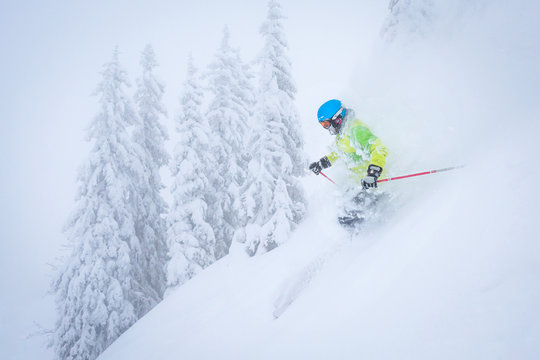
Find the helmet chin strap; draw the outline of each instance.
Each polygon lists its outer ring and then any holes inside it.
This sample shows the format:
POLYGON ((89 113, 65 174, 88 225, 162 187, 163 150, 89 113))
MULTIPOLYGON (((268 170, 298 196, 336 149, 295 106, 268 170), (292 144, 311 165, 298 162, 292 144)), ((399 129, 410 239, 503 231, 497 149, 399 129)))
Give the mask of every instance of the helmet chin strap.
POLYGON ((328 129, 331 135, 337 135, 341 130, 344 124, 344 120, 342 117, 338 117, 338 118, 331 120, 331 125, 328 129))
POLYGON ((342 113, 346 109, 342 106, 333 116, 330 120, 331 125, 328 129, 331 135, 337 135, 341 129, 344 118, 343 119, 342 113))
POLYGON ((332 130, 329 132, 333 135, 335 135, 339 133, 343 124, 342 124, 344 119, 342 115, 345 109, 342 105, 339 110, 335 113, 331 119, 332 127, 331 125, 332 130))

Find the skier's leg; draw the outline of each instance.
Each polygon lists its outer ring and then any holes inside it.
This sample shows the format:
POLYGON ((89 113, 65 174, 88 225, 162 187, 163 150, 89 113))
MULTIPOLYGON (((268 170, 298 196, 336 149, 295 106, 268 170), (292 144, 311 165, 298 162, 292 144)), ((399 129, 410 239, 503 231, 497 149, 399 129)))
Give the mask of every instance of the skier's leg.
POLYGON ((346 197, 345 202, 340 215, 339 213, 338 219, 339 223, 347 227, 354 227, 359 224, 363 222, 365 218, 364 213, 365 193, 366 192, 362 191, 358 193, 348 193, 346 197))
POLYGON ((349 194, 348 199, 344 204, 342 212, 338 217, 339 223, 347 227, 357 227, 365 222, 377 222, 381 217, 381 212, 386 203, 390 198, 389 194, 378 189, 371 189, 369 190, 362 190, 359 192, 354 193, 354 195, 349 194))

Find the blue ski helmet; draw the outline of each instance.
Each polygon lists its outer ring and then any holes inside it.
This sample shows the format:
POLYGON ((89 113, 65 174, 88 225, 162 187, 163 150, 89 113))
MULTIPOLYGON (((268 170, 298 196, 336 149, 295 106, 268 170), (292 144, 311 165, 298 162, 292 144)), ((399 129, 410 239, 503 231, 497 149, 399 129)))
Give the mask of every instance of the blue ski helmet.
POLYGON ((342 110, 341 114, 344 118, 346 111, 342 106, 342 101, 335 99, 326 102, 319 107, 317 114, 318 122, 322 122, 326 120, 335 120, 334 116, 341 110, 342 110))

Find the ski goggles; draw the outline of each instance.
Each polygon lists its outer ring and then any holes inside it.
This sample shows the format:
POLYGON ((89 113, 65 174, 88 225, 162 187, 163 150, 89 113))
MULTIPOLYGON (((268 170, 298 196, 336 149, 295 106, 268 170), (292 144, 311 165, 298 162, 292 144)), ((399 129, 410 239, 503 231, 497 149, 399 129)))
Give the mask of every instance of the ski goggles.
POLYGON ((340 125, 343 119, 342 114, 342 109, 339 110, 337 114, 333 116, 332 119, 328 119, 323 121, 318 122, 326 129, 329 129, 333 122, 336 125, 340 125))
POLYGON ((331 124, 330 120, 326 120, 319 123, 324 127, 322 128, 328 129, 331 125, 331 124))

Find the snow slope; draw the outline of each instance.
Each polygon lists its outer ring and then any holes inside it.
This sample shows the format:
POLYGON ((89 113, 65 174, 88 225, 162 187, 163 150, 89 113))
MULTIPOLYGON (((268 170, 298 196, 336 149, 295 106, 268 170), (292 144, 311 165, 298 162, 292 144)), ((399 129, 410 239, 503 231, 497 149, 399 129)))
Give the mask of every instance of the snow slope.
MULTIPOLYGON (((411 49, 385 49, 363 79, 362 85, 353 84, 349 95, 361 87, 365 93, 355 101, 360 114, 378 120, 373 128, 395 154, 389 160, 394 175, 466 163, 462 170, 398 181, 383 186, 396 198, 381 224, 373 224, 353 238, 335 222, 335 188, 323 178, 312 176, 304 179, 310 200, 309 214, 288 243, 262 256, 250 258, 235 250, 178 289, 110 346, 99 359, 389 359, 536 359, 540 353, 540 220, 538 180, 540 173, 538 136, 539 44, 535 16, 527 1, 513 2, 495 1, 493 5, 458 21, 459 30, 449 35, 446 28, 437 30, 448 36, 427 38, 422 45, 413 45, 411 49)), ((338 176, 337 169, 329 169, 328 176, 338 176)))
MULTIPOLYGON (((290 359, 299 358, 322 359, 394 358, 405 359, 488 359, 500 358, 531 359, 540 352, 539 279, 540 274, 537 211, 524 214, 514 199, 526 197, 534 183, 534 176, 526 177, 519 188, 512 187, 512 180, 489 186, 467 186, 462 175, 455 173, 410 181, 417 183, 425 182, 438 190, 406 207, 391 219, 392 226, 372 228, 351 241, 330 216, 321 218, 320 212, 313 210, 290 242, 260 258, 246 258, 240 253, 226 257, 176 291, 128 331, 103 354, 99 359, 290 359), (501 185, 514 190, 500 192, 501 185)), ((327 208, 332 202, 330 192, 320 196, 310 209, 327 208)), ((487 166, 472 173, 479 176, 493 175, 487 166)))

